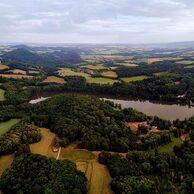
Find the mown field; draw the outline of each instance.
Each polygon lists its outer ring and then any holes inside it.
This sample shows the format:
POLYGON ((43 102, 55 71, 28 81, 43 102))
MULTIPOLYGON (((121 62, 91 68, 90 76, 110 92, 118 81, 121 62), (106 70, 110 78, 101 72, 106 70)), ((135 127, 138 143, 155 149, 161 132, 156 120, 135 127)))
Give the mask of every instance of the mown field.
POLYGON ((0 70, 10 69, 9 68, 9 67, 5 65, 0 64, 0 70))
POLYGON ((12 126, 13 126, 19 122, 21 120, 19 119, 13 119, 9 120, 10 121, 0 123, 0 136, 4 134, 10 130, 12 126))
POLYGON ((115 73, 117 72, 111 71, 105 71, 101 73, 102 76, 110 78, 116 78, 119 76, 115 73))
POLYGON ((66 81, 62 78, 55 76, 49 76, 42 82, 45 83, 51 83, 64 84, 65 82, 66 81))
POLYGON ((125 81, 123 82, 128 82, 139 81, 150 78, 147 76, 141 75, 143 76, 137 76, 131 77, 121 78, 121 80, 125 81))
POLYGON ((5 94, 4 96, 5 92, 3 89, 0 89, 0 101, 6 100, 5 99, 5 94))
POLYGON ((101 64, 98 64, 94 65, 90 65, 82 66, 91 70, 103 70, 108 68, 106 67, 101 64))

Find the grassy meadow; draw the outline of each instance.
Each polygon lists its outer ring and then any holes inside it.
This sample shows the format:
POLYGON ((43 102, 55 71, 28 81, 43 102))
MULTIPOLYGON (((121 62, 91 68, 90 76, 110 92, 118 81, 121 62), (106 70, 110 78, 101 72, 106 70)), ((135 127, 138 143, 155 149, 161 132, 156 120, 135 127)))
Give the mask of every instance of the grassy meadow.
POLYGON ((6 100, 5 99, 5 90, 1 89, 0 90, 0 101, 6 100))
POLYGON ((4 122, 0 123, 0 136, 4 134, 10 130, 12 126, 13 126, 19 122, 21 120, 19 119, 11 119, 11 120, 4 122))

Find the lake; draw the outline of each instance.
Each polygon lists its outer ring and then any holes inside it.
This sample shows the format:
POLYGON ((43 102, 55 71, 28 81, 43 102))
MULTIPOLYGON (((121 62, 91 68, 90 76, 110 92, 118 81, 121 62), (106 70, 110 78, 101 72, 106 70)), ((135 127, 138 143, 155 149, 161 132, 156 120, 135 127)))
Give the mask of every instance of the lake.
POLYGON ((171 104, 157 103, 148 101, 134 100, 124 100, 116 99, 104 98, 102 99, 108 100, 121 105, 122 108, 133 108, 139 111, 144 113, 149 116, 157 116, 163 119, 170 120, 172 121, 178 119, 182 120, 186 118, 188 118, 194 115, 194 107, 191 107, 187 105, 175 104, 171 104))
MULTIPOLYGON (((149 116, 157 116, 163 119, 169 120, 172 121, 178 119, 183 120, 186 118, 188 118, 194 115, 194 107, 186 105, 180 104, 167 104, 160 102, 153 102, 134 99, 124 99, 126 100, 120 99, 114 99, 110 97, 108 97, 96 96, 105 100, 108 100, 121 105, 122 108, 133 108, 149 116)), ((32 99, 29 103, 31 104, 35 104, 43 101, 54 95, 55 94, 51 95, 46 94, 46 95, 37 96, 32 99)))

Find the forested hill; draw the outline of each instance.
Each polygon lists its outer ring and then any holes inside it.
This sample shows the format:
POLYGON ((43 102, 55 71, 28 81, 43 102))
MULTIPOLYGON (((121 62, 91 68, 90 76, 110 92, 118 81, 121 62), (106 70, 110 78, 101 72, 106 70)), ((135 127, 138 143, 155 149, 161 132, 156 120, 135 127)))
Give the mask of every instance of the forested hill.
POLYGON ((13 64, 22 64, 20 65, 26 64, 29 66, 33 65, 36 66, 38 65, 43 66, 57 65, 58 66, 66 64, 68 65, 81 62, 80 61, 80 57, 79 52, 77 49, 72 49, 68 48, 68 49, 63 48, 63 49, 58 51, 48 52, 39 53, 27 47, 28 48, 18 48, 6 53, 5 54, 1 56, 2 60, 13 64))
MULTIPOLYGON (((64 95, 59 95, 38 104, 29 106, 29 110, 26 111, 30 118, 37 126, 49 128, 60 137, 59 143, 63 146, 65 146, 72 142, 79 140, 79 147, 91 150, 108 150, 122 152, 126 152, 130 149, 148 149, 150 146, 148 138, 145 143, 140 144, 136 143, 139 138, 139 134, 134 134, 127 125, 127 122, 134 121, 147 121, 151 119, 144 114, 132 109, 120 109, 111 102, 105 102, 95 97, 69 94, 64 95)), ((163 133, 152 138, 158 138, 159 143, 164 142, 159 140, 161 136, 165 141, 169 141, 169 134, 163 133)), ((155 122, 156 126, 160 123, 165 124, 165 129, 168 129, 169 125, 168 121, 161 121, 160 119, 155 122)))

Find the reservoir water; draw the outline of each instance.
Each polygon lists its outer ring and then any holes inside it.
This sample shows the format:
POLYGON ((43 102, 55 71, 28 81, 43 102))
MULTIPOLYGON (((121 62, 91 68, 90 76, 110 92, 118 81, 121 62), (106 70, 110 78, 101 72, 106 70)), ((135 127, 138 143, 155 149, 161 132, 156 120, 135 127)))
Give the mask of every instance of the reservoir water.
MULTIPOLYGON (((155 102, 145 101, 134 99, 124 99, 126 100, 120 99, 114 99, 110 97, 104 97, 96 96, 105 100, 108 100, 121 105, 122 108, 133 108, 139 111, 144 113, 149 116, 157 116, 163 119, 170 120, 172 121, 178 119, 183 120, 186 118, 188 118, 194 115, 194 107, 183 104, 166 104, 162 102, 155 102)), ((38 97, 32 99, 29 103, 34 104, 41 102, 51 97, 53 95, 47 95, 42 95, 38 97)))

